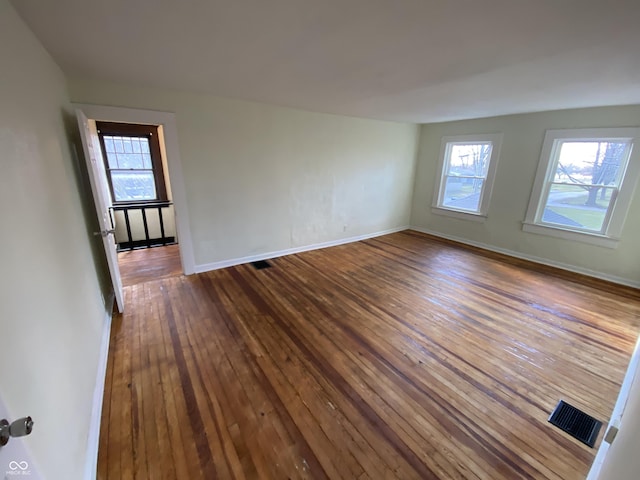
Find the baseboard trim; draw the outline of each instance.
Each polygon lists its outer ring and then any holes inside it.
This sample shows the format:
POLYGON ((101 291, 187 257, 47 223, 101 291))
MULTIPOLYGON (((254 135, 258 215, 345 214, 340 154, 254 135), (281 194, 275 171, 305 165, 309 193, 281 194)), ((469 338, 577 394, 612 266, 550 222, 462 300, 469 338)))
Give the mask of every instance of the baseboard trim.
POLYGON ((97 476, 97 467, 101 418, 104 394, 110 338, 113 310, 115 297, 112 293, 110 297, 105 303, 105 316, 103 322, 103 327, 99 358, 94 392, 87 447, 84 480, 95 480, 97 476))
POLYGON ((640 282, 636 282, 625 278, 606 274, 597 271, 576 266, 560 262, 557 262, 541 257, 534 256, 484 243, 471 240, 465 238, 452 235, 444 234, 440 232, 416 226, 412 226, 408 229, 455 242, 523 260, 574 273, 635 289, 640 289, 640 282))
POLYGON ((362 235, 341 239, 282 250, 264 253, 221 261, 197 265, 195 267, 195 273, 201 273, 251 262, 263 260, 309 251, 336 246, 360 241, 409 229, 408 225, 362 235))

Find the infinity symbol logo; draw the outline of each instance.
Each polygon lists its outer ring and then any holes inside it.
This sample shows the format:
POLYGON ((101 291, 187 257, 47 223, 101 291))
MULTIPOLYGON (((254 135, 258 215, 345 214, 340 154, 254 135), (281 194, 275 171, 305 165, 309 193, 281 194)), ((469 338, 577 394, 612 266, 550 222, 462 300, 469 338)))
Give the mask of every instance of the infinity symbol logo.
POLYGON ((18 469, 23 470, 27 470, 28 468, 28 463, 25 461, 20 462, 12 461, 9 464, 9 468, 14 471, 18 469))

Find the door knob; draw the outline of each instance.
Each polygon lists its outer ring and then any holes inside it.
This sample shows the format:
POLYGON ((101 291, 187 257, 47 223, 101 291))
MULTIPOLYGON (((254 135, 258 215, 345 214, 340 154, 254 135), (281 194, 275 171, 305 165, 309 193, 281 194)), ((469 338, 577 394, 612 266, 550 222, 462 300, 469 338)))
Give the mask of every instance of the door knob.
POLYGON ((111 229, 107 230, 103 230, 98 232, 93 232, 93 235, 98 236, 106 237, 110 234, 115 234, 115 229, 111 229))
POLYGON ((6 445, 11 437, 19 437, 29 435, 32 431, 34 422, 30 416, 26 416, 14 421, 11 424, 5 419, 0 420, 0 447, 6 445))

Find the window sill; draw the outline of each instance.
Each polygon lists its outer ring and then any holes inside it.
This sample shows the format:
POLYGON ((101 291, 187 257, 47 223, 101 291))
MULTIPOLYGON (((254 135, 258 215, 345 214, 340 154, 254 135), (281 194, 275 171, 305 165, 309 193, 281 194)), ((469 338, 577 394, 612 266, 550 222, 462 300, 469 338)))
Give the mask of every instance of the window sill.
POLYGON ((483 222, 486 220, 487 216, 483 214, 479 213, 448 209, 440 207, 432 207, 431 210, 433 214, 452 217, 455 218, 477 222, 483 222))
POLYGON ((538 234, 556 237, 568 240, 581 242, 612 249, 618 248, 619 239, 596 233, 581 232, 553 226, 543 225, 523 222, 523 231, 538 234))

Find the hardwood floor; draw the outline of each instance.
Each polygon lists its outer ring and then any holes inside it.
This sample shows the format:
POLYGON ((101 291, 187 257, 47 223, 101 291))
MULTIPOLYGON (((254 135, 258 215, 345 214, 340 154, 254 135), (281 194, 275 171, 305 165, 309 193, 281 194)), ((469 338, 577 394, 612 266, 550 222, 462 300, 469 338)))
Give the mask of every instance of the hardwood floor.
POLYGON ((132 250, 118 253, 118 262, 124 287, 155 280, 161 278, 166 278, 182 274, 182 269, 179 251, 179 244, 165 246, 132 250))
POLYGON ((628 289, 597 289, 493 258, 414 232, 403 232, 356 243, 273 259, 271 268, 256 270, 248 264, 192 276, 176 276, 126 287, 126 314, 114 318, 104 403, 98 467, 100 479, 242 479, 259 478, 432 479, 584 479, 596 452, 549 424, 546 419, 560 398, 606 422, 611 412, 640 327, 640 298, 628 289))

